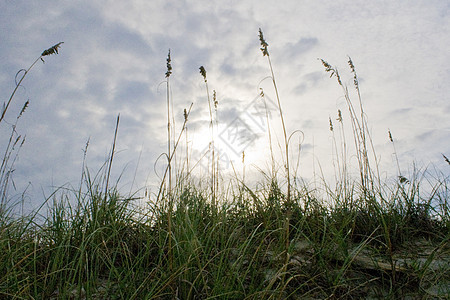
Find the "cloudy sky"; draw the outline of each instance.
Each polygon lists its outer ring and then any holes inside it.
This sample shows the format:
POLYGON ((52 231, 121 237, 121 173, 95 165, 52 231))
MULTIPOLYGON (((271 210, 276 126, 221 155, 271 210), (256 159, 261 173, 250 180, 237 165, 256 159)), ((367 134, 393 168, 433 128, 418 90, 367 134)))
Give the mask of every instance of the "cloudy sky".
MULTIPOLYGON (((351 74, 347 64, 348 56, 352 58, 359 76, 362 97, 373 141, 385 176, 396 175, 397 169, 387 131, 392 133, 402 173, 408 175, 414 162, 421 169, 433 164, 447 176, 450 172, 441 154, 450 155, 450 67, 450 3, 444 0, 376 1, 302 1, 35 1, 5 0, 0 2, 0 81, 1 101, 6 102, 14 88, 17 71, 30 65, 44 50, 59 42, 63 42, 58 55, 46 56, 45 63, 39 62, 26 77, 1 125, 2 152, 9 137, 9 129, 26 100, 31 102, 17 126, 18 133, 27 137, 15 165, 14 180, 17 189, 12 195, 19 194, 27 188, 26 199, 31 206, 39 204, 56 186, 77 186, 81 175, 84 148, 89 139, 86 163, 94 175, 106 160, 112 144, 116 119, 120 112, 120 122, 112 180, 123 174, 118 187, 134 191, 147 186, 154 192, 158 180, 154 170, 158 156, 166 150, 167 120, 165 71, 167 54, 171 50, 173 72, 170 81, 173 116, 177 135, 183 121, 183 110, 193 104, 188 124, 188 139, 191 166, 200 160, 209 140, 209 111, 205 84, 199 72, 200 65, 206 68, 210 95, 215 89, 218 101, 216 138, 224 170, 232 164, 239 170, 243 169, 239 154, 245 151, 247 170, 254 165, 263 169, 269 165, 268 150, 267 121, 261 113, 260 87, 264 89, 272 127, 275 152, 280 152, 275 140, 282 141, 268 62, 259 49, 258 28, 262 28, 268 44, 288 131, 302 130, 294 139, 292 149, 301 144, 299 176, 310 178, 320 164, 327 174, 333 165, 333 134, 329 129, 329 117, 337 124, 337 109, 343 110, 345 125, 350 122, 342 90, 334 77, 330 79, 318 57, 337 67, 356 104, 351 74)), ((160 171, 164 163, 160 158, 155 169, 160 171)), ((351 128, 345 134, 351 147, 351 128)))

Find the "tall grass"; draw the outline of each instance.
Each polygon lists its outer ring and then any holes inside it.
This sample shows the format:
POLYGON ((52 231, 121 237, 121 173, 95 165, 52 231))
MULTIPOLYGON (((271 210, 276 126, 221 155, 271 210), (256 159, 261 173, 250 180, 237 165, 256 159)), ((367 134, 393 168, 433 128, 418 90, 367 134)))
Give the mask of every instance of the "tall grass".
POLYGON ((199 69, 204 81, 206 89, 206 93, 207 97, 209 114, 210 118, 209 125, 210 135, 209 150, 211 157, 210 165, 211 167, 211 171, 209 175, 211 183, 210 182, 211 194, 211 199, 214 207, 216 207, 217 197, 216 192, 217 194, 218 174, 218 160, 216 160, 215 138, 214 123, 214 119, 217 120, 217 106, 216 93, 213 89, 213 102, 211 100, 207 78, 206 71, 202 65, 199 69), (213 105, 216 113, 214 118, 213 114, 213 105))
POLYGON ((261 27, 259 30, 259 37, 261 46, 261 50, 263 54, 263 56, 267 56, 269 67, 270 67, 271 77, 275 92, 282 126, 285 147, 285 151, 284 155, 285 159, 284 165, 286 173, 287 185, 287 201, 290 202, 291 190, 291 184, 289 158, 289 143, 288 136, 283 115, 283 111, 281 105, 278 89, 276 83, 275 77, 268 49, 269 44, 265 41, 261 27))
MULTIPOLYGON (((37 222, 37 214, 15 218, 2 214, 0 220, 0 297, 14 299, 359 299, 363 298, 396 299, 409 298, 444 299, 450 296, 449 256, 449 178, 442 173, 420 170, 408 176, 408 181, 383 182, 370 160, 373 150, 353 62, 349 59, 350 72, 354 76, 359 108, 355 109, 347 87, 343 85, 336 69, 323 60, 326 70, 336 76, 347 100, 348 116, 338 110, 338 121, 340 125, 340 145, 334 140, 337 170, 336 185, 332 186, 324 180, 325 195, 307 185, 291 185, 288 163, 288 138, 284 127, 286 157, 284 162, 288 192, 273 173, 255 187, 248 186, 235 175, 240 188, 217 188, 218 184, 225 186, 226 182, 218 180, 217 165, 204 185, 195 184, 189 178, 189 156, 186 154, 186 169, 176 170, 171 164, 184 134, 188 149, 187 125, 192 106, 184 112, 184 124, 176 135, 171 124, 170 98, 168 93, 168 163, 157 193, 148 197, 143 210, 136 195, 123 196, 109 180, 118 128, 118 118, 110 158, 94 176, 84 164, 79 188, 58 190, 45 202, 49 205, 41 222, 37 222), (348 171, 349 148, 345 141, 343 120, 352 124, 352 133, 360 174, 354 179, 348 171), (169 185, 171 171, 180 173, 188 173, 169 185), (431 184, 431 193, 422 190, 424 184, 431 184), (226 201, 217 201, 220 196, 226 201)), ((335 130, 330 118, 330 129, 335 130)))
POLYGON ((16 93, 26 77, 39 60, 44 61, 44 57, 54 54, 58 54, 58 50, 64 42, 61 42, 43 51, 35 61, 26 69, 21 69, 16 73, 15 80, 15 86, 7 101, 3 103, 0 118, 0 126, 9 126, 11 130, 10 136, 5 140, 1 139, 2 147, 4 144, 3 155, 0 170, 0 216, 4 216, 10 212, 11 207, 8 194, 11 182, 14 186, 12 179, 12 174, 14 171, 14 166, 20 150, 25 142, 25 136, 20 135, 17 131, 17 127, 19 120, 29 105, 29 99, 24 103, 20 111, 14 121, 8 121, 5 118, 16 93))

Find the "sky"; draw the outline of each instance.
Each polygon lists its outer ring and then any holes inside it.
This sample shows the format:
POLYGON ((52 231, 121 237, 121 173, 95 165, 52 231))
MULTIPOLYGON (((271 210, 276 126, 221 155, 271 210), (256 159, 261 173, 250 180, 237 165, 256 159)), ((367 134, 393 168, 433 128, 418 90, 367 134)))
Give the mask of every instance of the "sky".
MULTIPOLYGON (((283 140, 277 103, 267 58, 262 55, 258 33, 260 27, 267 42, 288 135, 295 131, 291 144, 293 167, 298 166, 297 176, 311 179, 321 168, 326 176, 333 176, 336 164, 333 142, 341 137, 336 111, 342 110, 345 127, 351 123, 342 89, 321 64, 320 58, 336 67, 354 102, 359 103, 347 61, 350 56, 357 70, 362 99, 372 139, 383 177, 398 176, 397 155, 402 176, 410 176, 414 168, 437 168, 445 177, 450 175, 450 168, 441 155, 450 156, 450 51, 450 2, 445 0, 375 1, 356 0, 296 1, 22 1, 2 0, 0 4, 0 101, 6 103, 14 89, 16 72, 29 67, 44 50, 62 41, 59 54, 46 57, 29 72, 15 96, 0 127, 2 152, 8 142, 11 127, 26 100, 30 104, 17 124, 16 131, 27 138, 14 165, 14 185, 9 192, 12 197, 23 197, 27 206, 36 207, 58 187, 77 188, 84 164, 95 175, 107 161, 112 146, 117 115, 120 119, 111 179, 123 191, 155 193, 165 162, 161 154, 167 151, 167 101, 166 60, 170 48, 172 71, 169 81, 173 131, 177 138, 184 120, 183 110, 192 106, 187 125, 187 143, 190 168, 205 175, 209 160, 201 159, 207 151, 210 139, 210 116, 206 86, 199 72, 200 65, 206 68, 210 102, 216 91, 217 114, 212 106, 215 142, 222 172, 242 172, 244 165, 248 175, 268 170, 270 163, 268 127, 272 130, 273 151, 280 156, 283 140), (329 119, 334 122, 334 133, 329 130, 329 119), (392 132, 395 148, 389 140, 388 131, 392 132), (265 103, 260 96, 260 87, 265 93, 265 103), (264 102, 270 114, 266 117, 264 102)), ((181 168, 185 151, 186 136, 183 132, 176 163, 181 168)), ((345 132, 348 148, 352 148, 352 131, 348 126, 345 132)), ((355 163, 355 157, 349 154, 350 164, 355 163)))

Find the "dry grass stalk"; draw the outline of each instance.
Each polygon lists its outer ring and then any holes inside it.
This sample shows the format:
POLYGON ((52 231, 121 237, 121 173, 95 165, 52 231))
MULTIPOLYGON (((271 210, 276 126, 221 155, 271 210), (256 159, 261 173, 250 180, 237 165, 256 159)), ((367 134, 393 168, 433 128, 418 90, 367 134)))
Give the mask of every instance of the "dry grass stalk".
MULTIPOLYGON (((202 65, 199 69, 205 83, 208 102, 209 113, 210 117, 210 122, 209 124, 211 139, 210 138, 209 148, 211 152, 211 187, 212 201, 213 209, 216 210, 217 206, 217 202, 216 195, 217 191, 216 183, 218 182, 217 165, 215 156, 214 133, 214 125, 211 101, 210 97, 209 90, 205 68, 202 65)), ((213 105, 217 108, 216 97, 215 90, 213 94, 214 97, 213 101, 213 105)))
POLYGON ((23 74, 19 81, 16 84, 16 86, 6 104, 4 104, 1 115, 0 119, 0 123, 4 118, 7 110, 18 88, 28 73, 34 66, 37 62, 37 61, 41 60, 44 62, 43 58, 41 57, 46 56, 53 54, 58 54, 58 49, 63 42, 61 42, 57 44, 48 49, 44 50, 41 54, 31 65, 27 70, 23 69, 19 70, 16 75, 16 77, 22 72, 24 73, 23 74))

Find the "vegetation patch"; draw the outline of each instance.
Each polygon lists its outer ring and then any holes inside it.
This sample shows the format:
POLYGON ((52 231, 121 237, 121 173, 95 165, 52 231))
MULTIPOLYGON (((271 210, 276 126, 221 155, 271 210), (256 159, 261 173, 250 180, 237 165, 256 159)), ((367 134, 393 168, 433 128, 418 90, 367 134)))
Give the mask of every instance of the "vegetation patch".
MULTIPOLYGON (((450 298, 449 191, 449 178, 441 173, 432 174, 426 169, 407 177, 398 170, 398 181, 389 184, 382 181, 360 94, 358 78, 352 59, 348 60, 357 102, 353 102, 348 87, 343 84, 338 70, 324 60, 320 62, 342 88, 348 111, 338 111, 338 124, 330 123, 334 143, 337 166, 335 184, 330 184, 323 179, 313 185, 302 182, 289 159, 293 133, 287 132, 267 43, 260 28, 259 35, 263 57, 267 58, 277 102, 284 144, 280 147, 282 163, 274 161, 270 125, 268 131, 268 146, 271 150, 271 169, 257 187, 247 185, 244 176, 224 180, 214 150, 217 103, 215 91, 210 95, 206 69, 202 66, 199 70, 204 82, 209 110, 211 139, 208 160, 208 174, 202 180, 194 177, 195 167, 187 153, 183 164, 175 164, 174 159, 185 137, 188 154, 187 127, 192 106, 184 110, 184 121, 181 131, 176 133, 173 124, 173 100, 169 91, 172 71, 170 51, 167 60, 167 152, 162 155, 168 163, 157 193, 140 198, 136 195, 121 195, 110 179, 120 118, 118 117, 110 156, 104 166, 94 175, 84 166, 78 189, 57 191, 42 204, 47 209, 42 219, 38 216, 45 210, 38 210, 28 216, 16 216, 8 193, 14 163, 24 139, 16 132, 16 125, 27 107, 26 102, 13 124, 6 122, 4 118, 18 88, 31 68, 44 56, 58 53, 59 43, 48 49, 26 70, 19 71, 16 87, 1 111, 0 126, 11 126, 11 136, 3 141, 5 150, 0 172, 0 298, 9 299, 363 299, 446 299, 450 298), (357 162, 359 174, 349 174, 350 148, 357 162), (349 144, 345 138, 343 122, 350 122, 352 130, 349 144), (432 185, 431 192, 421 190, 424 178, 432 185)), ((389 131, 389 137, 395 150, 394 139, 389 131)))

